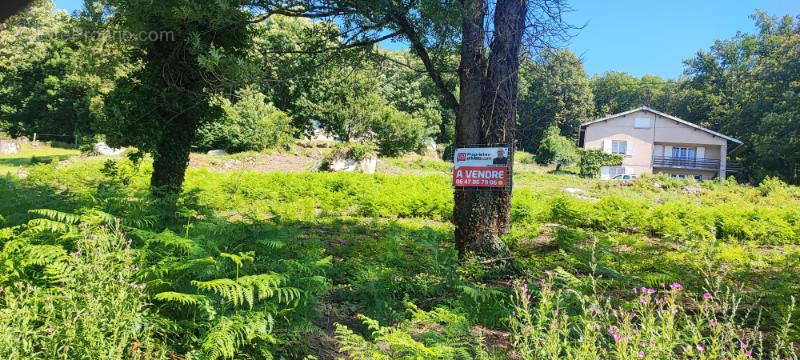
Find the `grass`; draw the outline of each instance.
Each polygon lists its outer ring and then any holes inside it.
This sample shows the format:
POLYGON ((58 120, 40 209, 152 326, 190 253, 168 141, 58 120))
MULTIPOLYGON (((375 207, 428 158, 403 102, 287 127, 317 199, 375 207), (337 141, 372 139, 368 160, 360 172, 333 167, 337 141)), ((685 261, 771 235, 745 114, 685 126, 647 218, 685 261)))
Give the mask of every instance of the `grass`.
POLYGON ((33 148, 30 144, 24 144, 20 152, 14 154, 0 155, 0 175, 4 175, 8 173, 15 173, 20 169, 31 165, 32 158, 36 157, 38 161, 48 163, 54 160, 61 161, 80 154, 79 150, 73 149, 68 149, 51 147, 44 144, 33 148))
MULTIPOLYGON (((492 274, 490 267, 471 262, 459 263, 452 241, 452 198, 447 163, 432 159, 412 158, 382 159, 396 175, 305 172, 214 171, 203 167, 191 167, 179 206, 179 218, 162 219, 147 192, 150 163, 134 168, 124 160, 108 166, 105 159, 88 158, 68 164, 27 166, 29 177, 0 176, 0 214, 0 226, 15 227, 10 233, 0 232, 0 245, 23 240, 36 247, 48 243, 75 252, 97 211, 119 217, 123 223, 122 236, 131 240, 138 269, 129 280, 146 285, 126 298, 149 298, 145 319, 127 314, 118 318, 153 325, 134 335, 151 350, 137 349, 155 358, 173 351, 179 354, 255 354, 262 350, 291 359, 311 355, 325 358, 366 353, 365 358, 380 358, 386 349, 414 358, 501 358, 512 349, 533 349, 537 338, 551 336, 576 353, 618 358, 638 345, 614 346, 613 334, 577 331, 589 308, 579 299, 605 299, 603 326, 636 329, 636 320, 613 320, 612 309, 633 308, 657 321, 657 309, 636 308, 640 298, 630 290, 643 287, 660 289, 678 281, 684 290, 669 300, 681 307, 681 324, 724 314, 701 300, 706 291, 721 299, 727 289, 752 316, 737 313, 728 324, 733 331, 716 337, 708 326, 660 324, 657 339, 671 339, 657 351, 665 357, 700 358, 696 350, 687 353, 682 346, 694 347, 696 342, 747 340, 753 346, 758 342, 750 328, 765 334, 763 349, 787 349, 780 342, 798 343, 797 314, 790 301, 800 288, 800 189, 770 179, 757 188, 728 182, 699 184, 700 191, 685 189, 698 184, 659 177, 644 177, 632 183, 580 179, 531 164, 517 166, 512 211, 512 226, 505 240, 527 276, 519 280, 530 286, 532 304, 521 297, 517 286, 492 274), (280 275, 280 285, 300 289, 299 302, 288 304, 273 298, 255 301, 254 310, 233 306, 218 294, 210 296, 192 284, 266 273, 280 275), (234 330, 238 320, 271 315, 271 333, 240 333, 245 342, 213 342, 222 326, 234 330), (68 233, 42 219, 41 207, 85 217, 68 233), (554 329, 522 334, 544 316, 538 309, 566 311, 572 320, 558 321, 554 329), (583 349, 562 334, 592 334, 583 349), (214 262, 213 268, 172 268, 172 264, 196 264, 214 262), (207 305, 175 305, 192 299, 208 299, 207 305), (202 310, 223 316, 202 319, 202 310), (30 235, 45 223, 52 229, 30 235)), ((30 265, 14 275, 0 268, 0 285, 11 294, 12 284, 29 283, 48 292, 51 287, 41 280, 39 265, 30 265)), ((54 342, 75 340, 67 334, 48 341, 46 329, 33 325, 32 338, 56 349, 54 342)), ((550 357, 560 348, 549 348, 546 356, 532 350, 530 358, 550 357)), ((20 315, 27 314, 18 298, 10 298, 20 315)), ((70 283, 74 291, 103 292, 70 283)), ((44 320, 51 328, 64 314, 44 320)), ((118 311, 143 307, 139 300, 118 311)), ((0 259, 13 259, 7 245, 0 259)), ((779 350, 755 350, 764 357, 779 350)), ((87 343, 92 352, 105 342, 87 343)), ((68 301, 70 311, 79 311, 80 305, 68 301)), ((119 345, 130 354, 132 341, 119 345)), ((735 351, 725 343, 718 348, 735 351)), ((746 350, 734 353, 744 359, 746 350)))

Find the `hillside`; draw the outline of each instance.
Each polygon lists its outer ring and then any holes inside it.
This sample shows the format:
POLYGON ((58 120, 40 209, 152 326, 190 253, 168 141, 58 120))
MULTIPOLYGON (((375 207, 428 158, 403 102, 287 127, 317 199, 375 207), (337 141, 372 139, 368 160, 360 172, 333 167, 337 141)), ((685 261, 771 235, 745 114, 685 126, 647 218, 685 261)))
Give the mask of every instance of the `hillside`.
POLYGON ((797 339, 795 315, 785 327, 786 315, 795 311, 790 298, 800 289, 800 189, 771 179, 757 187, 711 182, 699 184, 649 176, 630 183, 600 181, 547 172, 551 169, 518 163, 512 209, 512 228, 506 239, 520 268, 520 276, 495 272, 490 264, 458 264, 449 218, 453 208, 447 163, 431 158, 382 158, 378 174, 326 173, 296 169, 278 172, 258 165, 299 158, 301 164, 312 164, 314 153, 216 156, 194 155, 175 218, 161 216, 158 202, 148 196, 149 161, 137 167, 127 161, 76 157, 64 162, 28 166, 25 180, 13 175, 0 177, 0 245, 0 287, 28 284, 22 296, 4 292, 6 308, 0 314, 0 353, 12 358, 40 346, 72 345, 76 351, 91 353, 121 342, 127 352, 153 358, 202 352, 228 357, 235 349, 260 348, 291 359, 311 355, 322 359, 361 354, 403 354, 425 358, 515 358, 525 351, 526 341, 538 338, 560 339, 557 351, 579 351, 586 340, 595 356, 644 351, 655 359, 678 349, 688 358, 700 358, 695 346, 715 346, 737 356, 762 345, 763 354, 788 353, 797 339), (525 311, 552 318, 552 323, 515 338, 525 326, 525 311), (653 323, 648 333, 636 331, 638 320, 616 316, 624 308, 653 323), (661 304, 649 309, 651 288, 665 295, 661 304), (667 304, 676 310, 671 324, 658 312, 667 304), (18 349, 12 346, 23 333, 31 342, 18 349), (601 330, 579 330, 587 319, 601 330), (102 331, 108 325, 128 330, 111 334, 102 331), (639 350, 639 342, 668 343, 639 350), (631 338, 625 345, 618 342, 616 333, 631 338), (223 169, 230 162, 251 167, 223 169), (578 330, 578 340, 563 336, 578 330), (729 330, 716 330, 717 321, 729 330), (528 304, 527 291, 535 295, 528 304))

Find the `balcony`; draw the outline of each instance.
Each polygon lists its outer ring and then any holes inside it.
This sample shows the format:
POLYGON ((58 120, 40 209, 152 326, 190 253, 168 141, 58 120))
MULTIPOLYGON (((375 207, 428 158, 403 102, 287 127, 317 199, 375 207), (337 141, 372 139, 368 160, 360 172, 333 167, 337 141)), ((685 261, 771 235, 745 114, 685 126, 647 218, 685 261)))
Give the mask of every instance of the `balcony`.
POLYGON ((659 156, 654 156, 653 161, 653 167, 679 168, 688 169, 695 169, 719 171, 720 167, 720 159, 696 158, 693 159, 689 158, 679 158, 659 156))
MULTIPOLYGON (((679 158, 659 156, 653 156, 653 167, 671 168, 692 169, 706 170, 719 171, 720 167, 720 159, 697 158, 693 159, 687 158, 679 158)), ((726 172, 736 172, 740 171, 742 167, 740 163, 731 161, 726 161, 726 172)))

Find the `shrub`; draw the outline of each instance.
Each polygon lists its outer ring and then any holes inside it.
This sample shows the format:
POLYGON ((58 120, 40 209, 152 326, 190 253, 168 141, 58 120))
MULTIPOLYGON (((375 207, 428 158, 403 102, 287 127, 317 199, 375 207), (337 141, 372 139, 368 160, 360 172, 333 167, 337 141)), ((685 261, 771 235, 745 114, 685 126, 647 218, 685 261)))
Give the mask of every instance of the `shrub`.
POLYGON ((395 156, 410 152, 418 152, 424 149, 427 135, 424 121, 410 114, 396 110, 390 106, 385 106, 380 109, 378 114, 371 127, 372 138, 377 145, 381 155, 386 156, 395 156))
POLYGON ((245 88, 235 93, 238 100, 234 103, 227 99, 217 98, 214 102, 222 108, 223 120, 207 124, 198 130, 198 138, 197 145, 204 149, 224 149, 231 152, 257 151, 284 146, 290 142, 292 135, 291 118, 285 113, 266 102, 266 96, 252 88, 245 88))
POLYGON ((534 158, 533 154, 523 151, 516 151, 514 155, 514 160, 516 163, 527 164, 533 164, 534 162, 534 158))
POLYGON ((0 240, 4 245, 0 255, 0 261, 4 264, 0 269, 0 357, 5 359, 40 358, 155 358, 167 356, 161 343, 155 339, 155 332, 161 331, 159 323, 148 309, 148 300, 143 287, 135 278, 139 259, 136 253, 119 233, 96 228, 83 232, 71 232, 68 237, 74 242, 74 247, 68 251, 60 246, 34 243, 34 239, 50 232, 49 226, 60 228, 64 226, 40 220, 31 223, 26 229, 6 230, 9 237, 0 240))
POLYGON ((557 126, 548 130, 547 134, 541 142, 536 153, 536 162, 543 165, 556 165, 556 170, 560 170, 561 166, 571 164, 579 160, 579 156, 578 149, 572 140, 560 135, 557 126))
POLYGON ((554 359, 559 358, 582 359, 669 359, 673 358, 704 359, 797 358, 792 344, 788 342, 789 322, 785 323, 774 339, 765 340, 759 330, 745 326, 746 321, 760 320, 747 318, 754 314, 740 308, 740 300, 734 292, 713 286, 708 282, 710 288, 702 295, 688 294, 678 282, 658 291, 650 288, 633 288, 631 300, 618 304, 599 294, 583 294, 578 290, 569 288, 561 289, 554 286, 554 277, 552 273, 538 283, 538 294, 525 283, 517 283, 515 294, 516 310, 510 320, 512 343, 518 355, 523 359, 554 359), (580 304, 576 309, 568 304, 575 300, 580 304))
POLYGON ((603 166, 616 166, 621 165, 623 159, 622 155, 616 154, 606 154, 600 149, 591 149, 587 150, 583 149, 579 149, 580 157, 579 163, 580 171, 580 175, 583 177, 593 178, 597 176, 603 166))

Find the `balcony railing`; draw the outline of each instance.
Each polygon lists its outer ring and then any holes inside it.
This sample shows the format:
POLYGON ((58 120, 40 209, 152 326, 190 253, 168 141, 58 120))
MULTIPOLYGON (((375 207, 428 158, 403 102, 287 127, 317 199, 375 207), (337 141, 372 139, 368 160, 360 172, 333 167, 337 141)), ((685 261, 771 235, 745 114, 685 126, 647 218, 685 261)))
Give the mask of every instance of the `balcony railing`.
POLYGON ((695 159, 686 158, 681 158, 658 156, 653 157, 653 166, 656 167, 684 168, 693 169, 716 170, 717 172, 720 168, 720 159, 694 158, 695 159))

